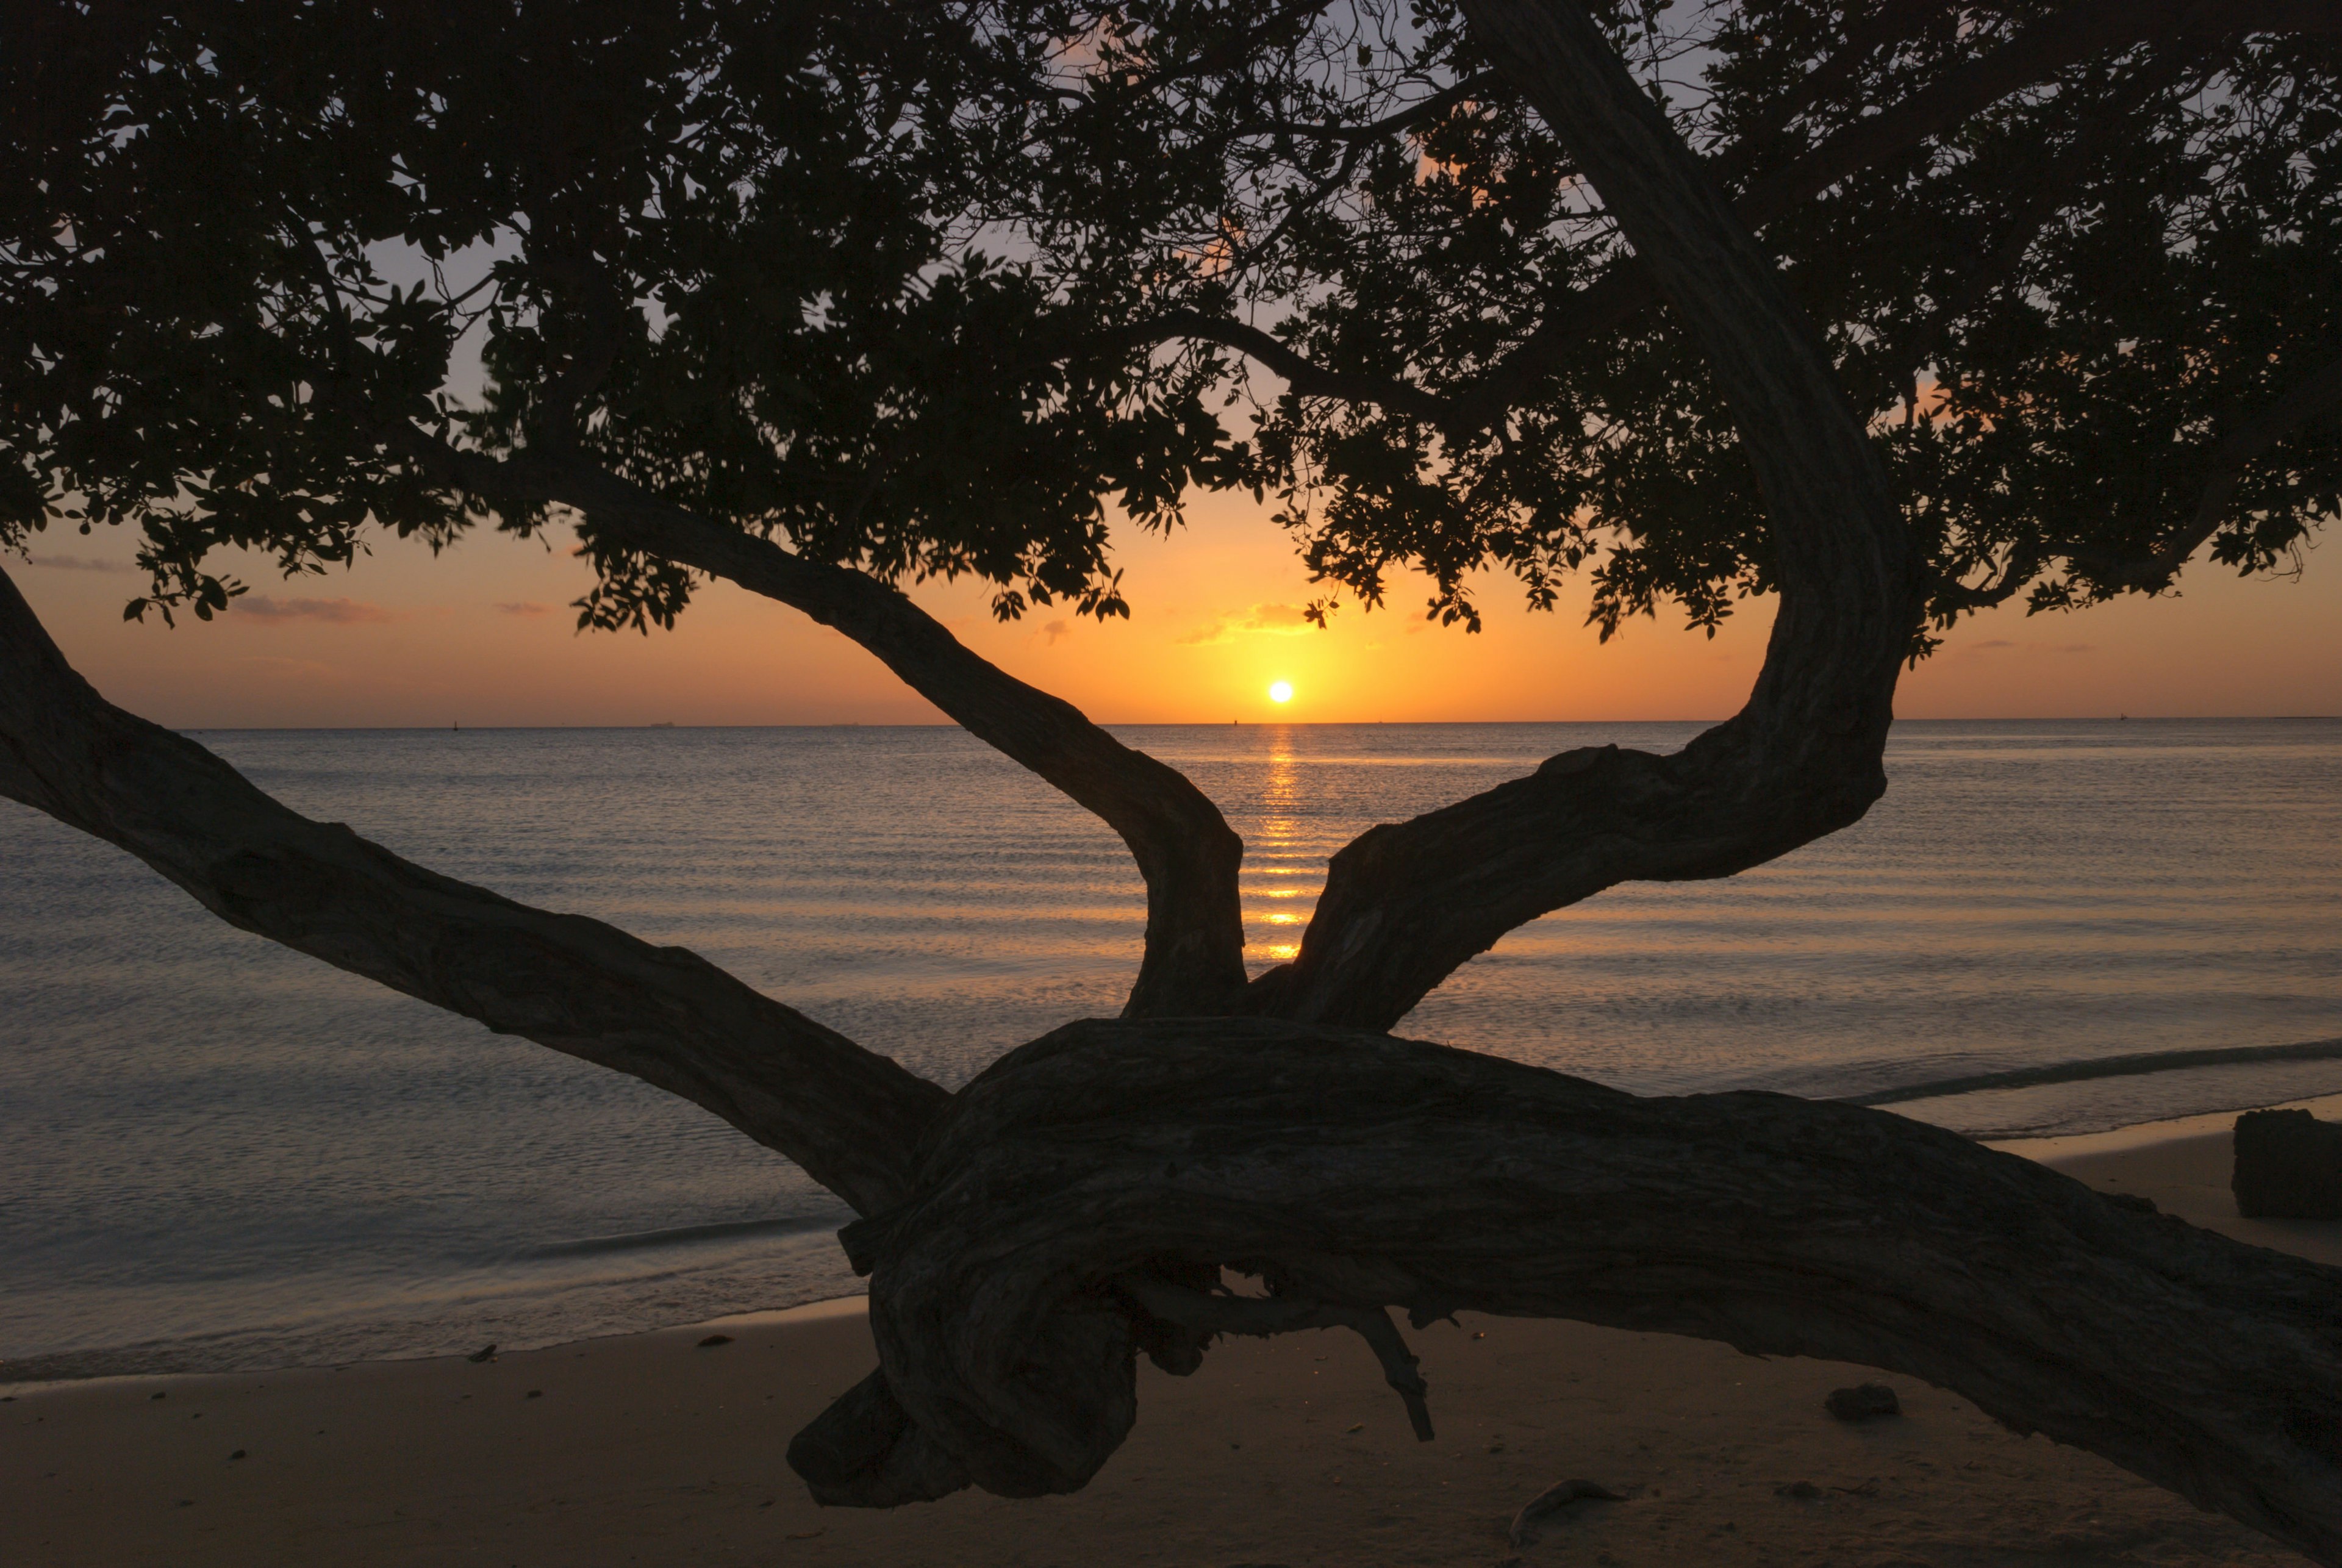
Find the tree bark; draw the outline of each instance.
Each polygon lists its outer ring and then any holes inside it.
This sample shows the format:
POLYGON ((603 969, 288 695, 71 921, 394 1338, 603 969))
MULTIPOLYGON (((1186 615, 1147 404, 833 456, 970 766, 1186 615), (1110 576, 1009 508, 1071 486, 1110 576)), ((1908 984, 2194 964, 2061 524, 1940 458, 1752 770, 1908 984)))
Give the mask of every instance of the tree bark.
MULTIPOLYGON (((1457 1310, 1546 1316, 1723 1340, 1752 1353, 1814 1355, 1890 1368, 1953 1390, 2008 1424, 2087 1449, 2334 1564, 2342 1557, 2342 1272, 2242 1243, 2102 1196, 2047 1168, 1887 1114, 1753 1092, 1648 1100, 1502 1059, 1376 1035, 1262 1020, 1073 1024, 1006 1057, 964 1090, 922 1146, 914 1203, 841 1233, 857 1266, 872 1272, 872 1314, 888 1387, 913 1425, 987 1490, 1019 1496, 1078 1489, 1120 1442, 1134 1416, 1133 1343, 1150 1344, 1171 1371, 1192 1368, 1201 1336, 1149 1309, 1152 1301, 1205 1324, 1280 1312, 1296 1327, 1401 1305, 1418 1325, 1457 1310), (1211 1285, 1222 1265, 1265 1278, 1270 1303, 1235 1300, 1211 1285)), ((857 1502, 851 1453, 817 1422, 792 1456, 830 1502, 857 1502)))
POLYGON ((865 1214, 887 1211, 909 1195, 908 1156, 922 1130, 948 1100, 946 1091, 752 989, 684 948, 654 946, 596 920, 537 910, 415 865, 336 824, 314 823, 273 800, 199 744, 110 705, 69 667, 6 574, 0 573, 0 793, 128 851, 230 924, 485 1024, 646 1081, 699 1104, 793 1161, 865 1214))
POLYGON ((1584 166, 1646 268, 1702 349, 1729 404, 1767 504, 1781 594, 1765 664, 1746 708, 1673 757, 1606 749, 1564 754, 1525 778, 1407 823, 1372 829, 1333 858, 1326 890, 1294 963, 1255 982, 1249 1010, 1292 1019, 1387 1029, 1454 969, 1520 924, 1626 879, 1730 875, 1858 819, 1886 786, 1881 761, 1897 671, 1917 624, 1923 576, 1886 473, 1837 382, 1824 344, 1725 195, 1577 5, 1532 0, 1466 0, 1465 14, 1499 72, 1516 84, 1584 166))

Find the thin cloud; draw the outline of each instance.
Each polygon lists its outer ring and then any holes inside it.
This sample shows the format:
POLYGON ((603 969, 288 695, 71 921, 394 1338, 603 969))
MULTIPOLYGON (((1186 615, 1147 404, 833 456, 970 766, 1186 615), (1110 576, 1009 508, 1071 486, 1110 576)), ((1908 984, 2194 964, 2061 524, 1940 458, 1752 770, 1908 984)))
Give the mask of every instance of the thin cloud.
POLYGON ((246 594, 231 602, 237 612, 265 621, 285 622, 308 619, 333 624, 380 624, 404 619, 403 615, 377 604, 342 597, 328 599, 305 598, 278 599, 266 594, 246 594))
POLYGON ((1990 639, 1966 645, 1966 652, 2024 648, 2036 653, 2052 653, 2059 654, 2081 654, 2096 652, 2095 644, 2053 644, 2037 642, 2022 643, 2007 639, 1990 639))
POLYGON ((95 558, 64 555, 45 554, 25 557, 21 564, 28 566, 50 570, 112 574, 126 574, 135 570, 130 564, 95 558))
POLYGON ((1302 606, 1281 604, 1256 604, 1242 613, 1226 614, 1177 639, 1182 645, 1202 645, 1227 642, 1241 634, 1300 635, 1319 629, 1308 621, 1302 606))
POLYGON ((500 602, 494 605, 495 609, 504 614, 526 618, 539 617, 550 614, 553 607, 543 604, 532 602, 500 602))

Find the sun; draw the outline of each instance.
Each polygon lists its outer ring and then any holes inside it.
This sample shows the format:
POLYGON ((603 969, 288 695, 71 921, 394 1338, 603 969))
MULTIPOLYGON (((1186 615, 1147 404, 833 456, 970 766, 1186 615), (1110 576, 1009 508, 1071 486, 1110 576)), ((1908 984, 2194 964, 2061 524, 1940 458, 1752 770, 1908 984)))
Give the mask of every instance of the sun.
POLYGON ((1272 684, 1268 688, 1267 694, 1274 703, 1282 704, 1289 702, 1295 694, 1291 683, 1280 680, 1272 684))

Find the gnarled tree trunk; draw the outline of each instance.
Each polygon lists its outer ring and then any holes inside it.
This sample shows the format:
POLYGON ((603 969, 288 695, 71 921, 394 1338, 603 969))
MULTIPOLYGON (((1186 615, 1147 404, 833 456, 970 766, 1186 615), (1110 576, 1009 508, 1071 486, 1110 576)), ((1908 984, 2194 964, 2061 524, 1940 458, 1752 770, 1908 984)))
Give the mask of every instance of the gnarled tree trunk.
POLYGON ((842 1235, 871 1288, 882 1368, 797 1438, 791 1459, 826 1501, 885 1505, 976 1484, 1015 1496, 1078 1488, 1107 1460, 1135 1419, 1134 1355, 1191 1370, 1213 1335, 1347 1323, 1366 1334, 1420 1418, 1421 1389, 1386 1309, 1561 1315, 1890 1366, 1956 1389, 2003 1420, 2076 1443, 2342 1565, 2342 1274, 2117 1205, 2060 1176, 1886 1114, 1751 1094, 1644 1101, 1551 1073, 1379 1035, 1446 975, 1520 923, 1626 878, 1725 876, 1856 820, 1878 795, 1896 675, 1915 628, 1921 569, 1891 493, 1817 339, 1729 203, 1570 0, 1466 0, 1475 35, 1579 158, 1638 254, 1639 274, 1683 319, 1717 374, 1772 513, 1781 598, 1764 670, 1745 710, 1675 756, 1584 750, 1446 811, 1369 832, 1340 854, 1295 964, 1244 983, 1235 834, 1190 782, 973 654, 896 592, 709 522, 561 450, 495 460, 404 428, 378 432, 452 489, 572 504, 623 544, 723 575, 838 626, 952 715, 1115 825, 1147 877, 1147 949, 1124 1022, 1076 1024, 1021 1049, 953 1096, 683 953, 453 882, 272 802, 199 746, 110 706, 77 677, 0 576, 0 792, 125 847, 227 920, 387 985, 682 1094, 799 1163, 866 1216, 842 1235), (1224 1267, 1263 1280, 1266 1297, 1225 1292, 1224 1267))
POLYGON ((1885 1113, 1747 1092, 1650 1100, 1482 1054, 1343 1030, 1262 1021, 1166 1020, 1072 1024, 1006 1057, 960 1093, 922 1146, 913 1203, 843 1233, 856 1266, 872 1273, 872 1315, 890 1389, 916 1437, 873 1443, 866 1388, 802 1437, 791 1458, 830 1502, 896 1503, 913 1477, 1020 1495, 1076 1490, 1107 1459, 1134 1418, 1133 1344, 1175 1372, 1191 1369, 1201 1335, 1275 1326, 1371 1322, 1388 1304, 1422 1323, 1457 1311, 1552 1316, 1723 1340, 1752 1353, 1814 1355, 1892 1368, 1956 1391, 2009 1425, 2084 1447, 2329 1562, 2342 1561, 2342 1273, 2112 1201, 2046 1167, 1885 1113), (1217 1293, 1221 1266, 1257 1274, 1276 1292, 1266 1303, 1217 1293))

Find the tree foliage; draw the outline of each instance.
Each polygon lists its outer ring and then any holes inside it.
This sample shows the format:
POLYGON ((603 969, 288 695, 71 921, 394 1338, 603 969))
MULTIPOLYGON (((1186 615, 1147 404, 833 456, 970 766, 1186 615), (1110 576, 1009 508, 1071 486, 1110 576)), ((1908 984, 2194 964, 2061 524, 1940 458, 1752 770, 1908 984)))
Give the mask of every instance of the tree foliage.
MULTIPOLYGON (((1432 614, 1474 624, 1488 570, 1511 574, 1538 606, 1583 570, 1604 636, 1665 601, 1707 629, 1775 582, 1763 500, 1710 376, 1572 158, 1446 4, 991 1, 881 7, 781 0, 495 5, 219 2, 29 11, 12 90, 24 130, 0 198, 5 539, 62 522, 139 524, 155 604, 213 614, 235 588, 205 565, 223 544, 268 552, 289 573, 349 560, 374 526, 444 544, 472 524, 538 530, 545 503, 447 483, 417 437, 485 454, 574 450, 682 506, 891 582, 966 573, 996 585, 1000 614, 1064 599, 1089 614, 1124 611, 1108 546, 1113 513, 1166 528, 1195 484, 1273 491, 1310 568, 1330 589, 1379 604, 1395 571, 1429 574, 1432 614)), ((2137 23, 2016 75, 1928 135, 1880 135, 1896 114, 2018 55, 2074 6, 1686 0, 1603 11, 1614 40, 1760 230, 1832 350, 1932 562, 1932 623, 2019 596, 2039 609, 2164 588, 2198 549, 2244 573, 2287 569, 2342 489, 2342 81, 2331 35, 2137 23), (1817 185, 1800 171, 1866 134, 1878 144, 1817 185)), ((667 623, 688 597, 687 570, 595 536, 595 624, 667 623)))
MULTIPOLYGON (((1999 65, 2077 6, 1712 0, 1610 9, 1612 36, 1777 254, 1893 472, 1936 571, 1927 613, 1937 624, 2022 594, 2037 609, 2165 588, 2197 546, 2245 573, 2284 567, 2336 504, 2342 462, 2335 372, 2342 260, 2342 60, 2331 38, 2251 33, 2248 17, 2160 32, 2145 6, 2102 47, 2026 74, 1936 135, 1908 136, 1797 198, 1800 165, 1999 65)), ((1336 8, 1281 7, 1245 33, 1246 8, 1202 4, 1043 7, 1041 29, 1086 43, 1060 62, 1069 79, 1106 82, 1058 118, 1033 223, 1059 245, 1111 231, 1171 287, 1157 308, 1258 323, 1306 365, 1264 412, 1254 467, 1320 577, 1374 603, 1396 567, 1429 574, 1438 616, 1473 620, 1473 574, 1499 566, 1544 605, 1565 573, 1588 569, 1604 635, 1665 599, 1707 628, 1773 582, 1762 501, 1699 355, 1636 278, 1633 256, 1573 158, 1488 63, 1453 6, 1364 0, 1336 8), (1096 171, 1101 150, 1161 197, 1132 204, 1096 171), (1128 220, 1159 213, 1151 253, 1128 220)))
MULTIPOLYGON (((65 19, 25 87, 27 109, 51 121, 8 171, 1 258, 7 544, 50 522, 140 524, 156 604, 215 613, 233 592, 205 563, 222 545, 270 552, 288 574, 349 561, 373 526, 441 544, 484 520, 525 534, 544 525, 543 504, 452 487, 417 455, 423 440, 479 453, 571 450, 701 514, 885 579, 971 574, 999 585, 1003 612, 1068 596, 1091 614, 1117 611, 1104 501, 1153 522, 1176 517, 1184 491, 1223 472, 1228 454, 1193 380, 1086 349, 1079 295, 984 242, 972 195, 1016 148, 996 80, 955 17, 706 0, 468 8, 326 2, 198 5, 65 19)), ((584 611, 595 624, 670 622, 689 592, 682 570, 599 542, 586 524, 601 581, 584 611)))

